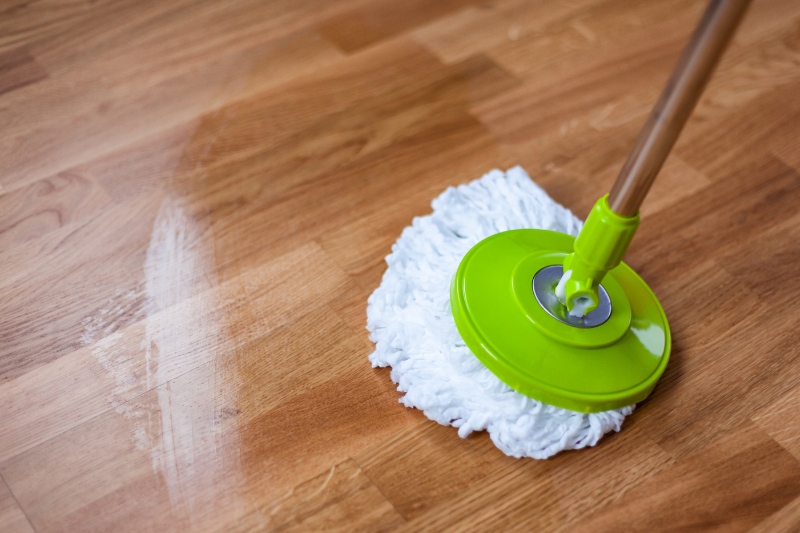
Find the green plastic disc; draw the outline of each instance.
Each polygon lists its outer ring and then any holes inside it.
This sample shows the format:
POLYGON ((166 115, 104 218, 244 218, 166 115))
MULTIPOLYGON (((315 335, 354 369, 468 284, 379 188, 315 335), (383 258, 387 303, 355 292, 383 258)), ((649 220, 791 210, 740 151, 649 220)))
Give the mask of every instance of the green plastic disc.
POLYGON ((639 402, 650 394, 667 365, 671 348, 671 336, 665 313, 653 292, 633 270, 623 263, 608 273, 602 283, 611 302, 611 313, 606 321, 595 327, 576 327, 562 322, 549 314, 533 294, 533 277, 544 267, 561 264, 565 256, 572 252, 574 238, 557 232, 526 229, 502 232, 489 237, 475 245, 462 259, 451 287, 451 308, 459 332, 467 345, 484 365, 514 390, 545 403, 574 411, 590 413, 616 409, 639 402))

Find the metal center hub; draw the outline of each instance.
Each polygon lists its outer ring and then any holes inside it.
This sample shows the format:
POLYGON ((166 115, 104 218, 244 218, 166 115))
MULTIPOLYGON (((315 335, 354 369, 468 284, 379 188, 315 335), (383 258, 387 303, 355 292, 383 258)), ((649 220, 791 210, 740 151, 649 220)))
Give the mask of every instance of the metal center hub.
POLYGON ((562 265, 553 265, 542 268, 534 275, 532 286, 534 296, 543 309, 551 316, 562 323, 579 328, 591 328, 599 326, 606 322, 611 315, 612 309, 610 298, 601 284, 598 288, 598 293, 600 301, 597 308, 583 317, 576 317, 568 314, 567 308, 556 298, 555 289, 563 274, 562 265))

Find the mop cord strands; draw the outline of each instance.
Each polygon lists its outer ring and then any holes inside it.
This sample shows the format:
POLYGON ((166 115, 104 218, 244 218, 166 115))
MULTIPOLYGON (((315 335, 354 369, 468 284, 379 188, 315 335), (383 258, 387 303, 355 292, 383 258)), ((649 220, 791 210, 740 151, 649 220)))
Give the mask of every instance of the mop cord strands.
POLYGON ((472 247, 487 237, 507 230, 528 228, 550 230, 574 236, 581 230, 581 222, 568 210, 554 201, 519 166, 504 172, 494 170, 469 184, 449 188, 432 202, 433 212, 429 215, 415 218, 410 226, 405 228, 386 259, 388 266, 381 283, 368 300, 367 327, 376 346, 369 359, 374 367, 392 366, 391 378, 405 394, 400 400, 405 406, 421 409, 430 420, 456 427, 461 438, 474 431, 487 430, 494 444, 508 456, 544 459, 564 450, 594 446, 606 432, 620 430, 624 418, 633 411, 634 406, 588 414, 571 411, 543 403, 513 390, 483 365, 469 349, 459 334, 450 307, 451 283, 462 259, 472 247))

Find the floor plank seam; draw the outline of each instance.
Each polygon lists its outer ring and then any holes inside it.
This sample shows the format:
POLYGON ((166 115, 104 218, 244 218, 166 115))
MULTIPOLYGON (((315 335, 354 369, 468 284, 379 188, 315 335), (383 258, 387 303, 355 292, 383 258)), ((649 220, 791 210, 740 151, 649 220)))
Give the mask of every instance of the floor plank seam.
POLYGON ((0 472, 0 482, 4 483, 8 489, 17 506, 23 514, 27 522, 31 528, 34 532, 38 531, 34 526, 28 515, 28 513, 25 509, 20 503, 13 489, 5 480, 2 475, 2 472, 0 472))
POLYGON ((384 499, 386 501, 390 504, 399 517, 403 520, 404 523, 408 523, 408 521, 403 514, 399 512, 394 503, 394 502, 389 499, 380 487, 374 481, 364 469, 360 463, 350 456, 349 459, 354 463, 370 482, 379 492, 384 499))

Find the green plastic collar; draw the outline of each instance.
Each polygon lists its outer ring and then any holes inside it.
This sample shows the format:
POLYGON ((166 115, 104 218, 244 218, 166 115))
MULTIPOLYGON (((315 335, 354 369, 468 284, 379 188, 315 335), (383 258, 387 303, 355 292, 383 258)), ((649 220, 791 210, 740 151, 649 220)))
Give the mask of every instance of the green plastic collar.
POLYGON ((565 258, 563 265, 564 272, 570 276, 562 282, 564 291, 564 303, 570 312, 578 304, 585 309, 584 314, 587 314, 596 308, 599 302, 597 288, 607 273, 619 265, 635 233, 640 221, 638 213, 631 217, 624 217, 612 212, 608 204, 608 195, 604 195, 595 204, 574 244, 574 251, 565 258))

